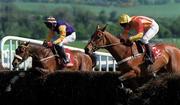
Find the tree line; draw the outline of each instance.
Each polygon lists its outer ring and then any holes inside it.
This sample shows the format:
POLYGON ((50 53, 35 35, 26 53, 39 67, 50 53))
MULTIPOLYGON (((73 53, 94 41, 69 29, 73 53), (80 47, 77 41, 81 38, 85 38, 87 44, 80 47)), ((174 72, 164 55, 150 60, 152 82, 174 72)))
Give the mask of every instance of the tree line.
POLYGON ((73 3, 73 4, 75 3, 80 4, 97 5, 106 6, 110 5, 121 6, 127 6, 142 5, 159 5, 166 4, 171 2, 176 3, 180 3, 180 0, 1 0, 0 2, 36 2, 51 3, 73 3))
MULTIPOLYGON (((83 10, 83 8, 73 7, 73 9, 63 7, 63 8, 60 7, 46 13, 35 12, 29 11, 24 11, 20 9, 18 9, 15 5, 9 3, 5 5, 5 4, 0 7, 0 32, 1 38, 6 35, 14 35, 38 39, 43 39, 46 37, 48 29, 47 28, 43 23, 46 17, 49 16, 54 16, 58 19, 64 20, 69 22, 69 23, 73 25, 77 33, 77 39, 80 40, 86 40, 90 38, 90 37, 93 33, 97 25, 98 24, 102 25, 107 24, 109 24, 108 28, 108 32, 109 31, 114 34, 117 35, 121 33, 122 29, 117 22, 120 14, 119 14, 115 11, 110 12, 107 16, 106 11, 102 10, 98 15, 92 12, 93 11, 83 10), (52 12, 55 11, 57 12, 52 12)), ((156 18, 154 17, 160 26, 160 30, 157 37, 162 38, 176 37, 180 37, 180 33, 179 29, 180 25, 180 17, 172 18, 156 18)))

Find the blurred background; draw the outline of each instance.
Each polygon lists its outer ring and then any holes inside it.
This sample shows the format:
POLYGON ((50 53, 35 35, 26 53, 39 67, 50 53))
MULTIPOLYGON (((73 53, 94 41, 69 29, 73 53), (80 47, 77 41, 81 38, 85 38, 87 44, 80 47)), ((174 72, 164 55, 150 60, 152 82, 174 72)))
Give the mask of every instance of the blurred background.
POLYGON ((71 46, 83 48, 89 39, 95 30, 95 29, 98 24, 102 25, 109 24, 107 30, 116 35, 120 34, 122 32, 122 28, 119 26, 118 21, 119 15, 126 13, 130 15, 142 15, 151 17, 155 19, 160 26, 160 30, 158 34, 153 40, 154 41, 162 42, 173 43, 179 47, 180 47, 180 0, 0 0, 0 38, 8 35, 19 36, 27 38, 31 38, 39 40, 43 40, 47 35, 48 30, 43 23, 44 19, 48 16, 53 16, 58 19, 67 21, 74 26, 77 33, 77 41, 71 44, 71 46))

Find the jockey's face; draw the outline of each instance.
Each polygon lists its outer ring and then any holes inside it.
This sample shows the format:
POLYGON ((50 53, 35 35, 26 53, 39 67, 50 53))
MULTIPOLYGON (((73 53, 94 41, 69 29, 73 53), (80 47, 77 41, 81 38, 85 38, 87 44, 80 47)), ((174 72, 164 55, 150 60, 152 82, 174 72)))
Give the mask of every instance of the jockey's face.
POLYGON ((45 21, 46 26, 50 29, 52 30, 56 27, 56 23, 46 22, 45 21))
POLYGON ((125 23, 121 24, 120 22, 120 25, 124 28, 128 27, 128 23, 125 23))

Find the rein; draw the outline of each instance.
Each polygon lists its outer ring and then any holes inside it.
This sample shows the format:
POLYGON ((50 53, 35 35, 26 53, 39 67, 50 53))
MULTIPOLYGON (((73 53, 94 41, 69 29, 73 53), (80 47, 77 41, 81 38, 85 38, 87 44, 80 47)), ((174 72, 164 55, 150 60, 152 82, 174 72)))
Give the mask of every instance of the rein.
POLYGON ((99 48, 104 48, 108 47, 115 46, 122 43, 119 43, 121 42, 117 43, 111 44, 100 46, 96 47, 99 48))
POLYGON ((40 59, 40 61, 44 61, 56 56, 58 57, 57 53, 56 55, 52 55, 45 58, 40 59))
POLYGON ((118 65, 119 63, 119 65, 129 60, 137 58, 137 57, 142 55, 142 53, 138 53, 138 54, 131 56, 128 57, 123 59, 122 60, 117 62, 118 65))
MULTIPOLYGON (((56 55, 52 55, 45 58, 40 59, 40 61, 44 61, 49 59, 55 56, 59 57, 58 56, 56 53, 56 55)), ((14 58, 15 57, 19 59, 22 60, 24 59, 20 56, 16 54, 14 54, 14 58)))
POLYGON ((106 45, 98 46, 92 41, 90 43, 95 47, 92 49, 96 50, 100 48, 104 48, 114 46, 121 44, 120 42, 111 44, 106 45))

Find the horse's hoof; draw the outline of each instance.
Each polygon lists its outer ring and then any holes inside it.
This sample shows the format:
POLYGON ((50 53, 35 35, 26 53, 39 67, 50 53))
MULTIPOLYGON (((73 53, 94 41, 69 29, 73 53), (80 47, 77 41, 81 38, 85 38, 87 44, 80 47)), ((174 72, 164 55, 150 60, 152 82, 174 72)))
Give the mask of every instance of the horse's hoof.
POLYGON ((12 90, 11 85, 8 85, 5 90, 5 92, 10 92, 12 90))
POLYGON ((153 72, 152 75, 155 79, 157 76, 157 74, 153 72))
POLYGON ((133 92, 130 88, 126 88, 125 90, 126 94, 130 94, 129 95, 133 94, 133 92))
POLYGON ((118 77, 118 80, 122 81, 120 82, 124 81, 124 79, 121 75, 121 77, 118 77))

